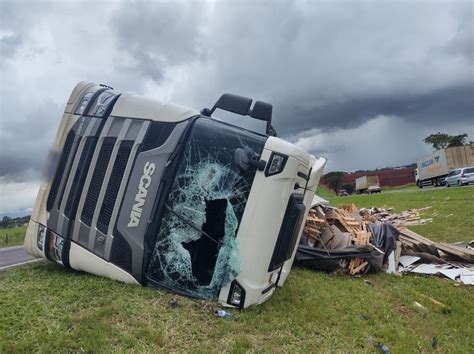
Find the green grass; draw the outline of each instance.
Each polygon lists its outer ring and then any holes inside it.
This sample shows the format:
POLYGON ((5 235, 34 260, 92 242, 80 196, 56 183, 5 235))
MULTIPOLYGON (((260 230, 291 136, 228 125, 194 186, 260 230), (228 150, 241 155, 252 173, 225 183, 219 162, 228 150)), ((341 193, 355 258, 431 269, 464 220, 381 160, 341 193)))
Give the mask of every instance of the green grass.
POLYGON ((418 188, 415 183, 408 183, 410 184, 400 185, 402 186, 390 187, 388 186, 382 187, 383 192, 384 191, 402 190, 415 190, 418 188))
POLYGON ((421 208, 431 206, 431 208, 421 213, 422 218, 433 218, 433 222, 423 225, 411 226, 410 229, 434 241, 458 242, 459 241, 470 241, 474 239, 474 188, 473 186, 458 188, 430 188, 410 190, 401 190, 369 195, 353 195, 346 197, 333 197, 329 198, 331 205, 338 206, 349 203, 353 203, 358 207, 392 207, 398 212, 412 208, 421 208))
POLYGON ((19 245, 23 244, 26 231, 26 226, 20 226, 22 227, 6 228, 0 228, 0 248, 12 246, 19 245))
POLYGON ((454 286, 453 282, 436 277, 373 275, 368 278, 373 285, 364 284, 364 279, 330 275, 295 268, 284 287, 278 290, 267 303, 241 311, 233 311, 230 319, 215 318, 212 312, 216 305, 178 297, 178 308, 173 308, 168 305, 174 295, 165 292, 121 283, 84 274, 74 274, 54 264, 48 263, 0 274, 0 308, 2 320, 0 324, 0 352, 36 351, 50 352, 81 351, 92 352, 133 350, 141 352, 197 350, 207 352, 256 350, 254 351, 301 351, 346 352, 375 351, 377 343, 383 342, 394 352, 430 352, 432 338, 437 337, 440 352, 468 352, 473 345, 474 292, 466 286, 454 286), (416 300, 428 309, 428 314, 418 313, 411 305, 416 300), (436 305, 423 295, 442 301, 446 306, 436 305))
MULTIPOLYGON (((309 351, 314 352, 376 352, 379 341, 388 346, 392 353, 419 352, 471 352, 474 345, 474 288, 433 276, 421 276, 407 275, 400 277, 380 273, 361 278, 338 276, 296 268, 291 273, 284 287, 277 290, 267 303, 240 311, 231 310, 233 316, 228 319, 217 318, 212 314, 218 305, 177 296, 179 307, 173 308, 168 304, 175 295, 163 291, 124 284, 107 279, 70 271, 50 262, 21 268, 0 274, 0 352, 105 352, 128 351, 146 352, 167 351, 233 352, 254 351, 277 352, 309 351), (419 313, 413 306, 413 301, 417 301, 427 308, 427 313, 419 313), (435 303, 429 298, 442 302, 444 306, 435 303), (438 346, 431 346, 435 337, 438 346)), ((453 188, 444 190, 405 192, 345 198, 331 197, 331 202, 338 205, 353 201, 359 206, 392 206, 398 210, 431 205, 440 212, 448 210, 469 217, 473 212, 468 203, 472 201, 474 188, 453 188)), ((469 238, 460 236, 473 231, 472 221, 464 222, 461 217, 434 217, 434 224, 421 226, 419 232, 430 238, 451 241, 469 238), (446 234, 440 230, 453 231, 446 234)))
POLYGON ((336 196, 336 194, 331 191, 326 187, 322 185, 319 185, 317 190, 316 193, 319 196, 325 199, 331 198, 336 196))

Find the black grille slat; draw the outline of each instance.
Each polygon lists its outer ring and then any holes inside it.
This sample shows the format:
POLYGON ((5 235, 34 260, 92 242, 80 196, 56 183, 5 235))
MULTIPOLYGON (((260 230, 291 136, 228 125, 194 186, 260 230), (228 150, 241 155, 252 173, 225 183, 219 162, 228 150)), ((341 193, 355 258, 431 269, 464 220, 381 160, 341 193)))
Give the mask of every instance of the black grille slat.
POLYGON ((97 137, 87 137, 76 171, 71 187, 70 193, 69 195, 64 214, 70 219, 73 219, 75 216, 82 191, 84 182, 88 171, 97 142, 97 137))
POLYGON ((164 144, 170 135, 174 128, 176 124, 170 123, 152 122, 149 127, 145 136, 142 147, 142 151, 150 150, 158 147, 164 144))
POLYGON ((89 188, 83 208, 81 218, 82 221, 89 226, 91 225, 92 219, 103 182, 105 176, 112 151, 115 144, 116 138, 112 137, 108 137, 104 139, 101 147, 96 164, 91 180, 89 188))
POLYGON ((127 164, 134 142, 126 140, 121 142, 111 173, 101 209, 98 218, 97 227, 102 233, 106 234, 108 228, 119 190, 127 164))
POLYGON ((48 198, 46 208, 48 212, 52 210, 55 201, 58 193, 60 184, 62 179, 69 156, 71 152, 75 136, 75 132, 71 130, 68 134, 66 139, 60 159, 57 168, 52 184, 48 198))

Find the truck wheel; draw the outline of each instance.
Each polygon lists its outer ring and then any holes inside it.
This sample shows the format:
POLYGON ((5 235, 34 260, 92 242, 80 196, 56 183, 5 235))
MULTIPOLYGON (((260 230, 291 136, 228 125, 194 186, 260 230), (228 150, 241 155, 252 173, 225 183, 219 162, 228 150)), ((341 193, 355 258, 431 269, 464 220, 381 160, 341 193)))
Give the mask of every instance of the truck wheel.
POLYGON ((450 185, 446 180, 445 185, 446 183, 446 187, 449 187, 447 188, 452 187, 450 185))
POLYGON ((417 181, 416 184, 418 187, 418 188, 422 189, 420 188, 423 188, 423 186, 421 182, 419 181, 417 181))

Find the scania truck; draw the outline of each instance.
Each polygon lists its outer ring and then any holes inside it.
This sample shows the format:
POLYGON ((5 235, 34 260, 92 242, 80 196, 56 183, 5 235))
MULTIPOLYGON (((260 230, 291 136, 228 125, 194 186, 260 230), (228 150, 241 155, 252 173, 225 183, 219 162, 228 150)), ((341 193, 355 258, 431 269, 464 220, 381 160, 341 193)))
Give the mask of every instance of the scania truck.
POLYGON ((68 100, 45 170, 45 178, 41 184, 27 232, 24 246, 31 255, 42 257, 68 268, 131 283, 160 288, 191 297, 216 300, 224 305, 241 308, 267 300, 277 288, 283 285, 290 271, 304 222, 325 164, 325 158, 317 158, 294 145, 277 137, 271 124, 272 106, 267 103, 225 93, 211 109, 195 110, 131 94, 120 93, 107 86, 81 82, 74 89, 68 100), (217 108, 267 122, 265 135, 236 126, 213 117, 217 108))

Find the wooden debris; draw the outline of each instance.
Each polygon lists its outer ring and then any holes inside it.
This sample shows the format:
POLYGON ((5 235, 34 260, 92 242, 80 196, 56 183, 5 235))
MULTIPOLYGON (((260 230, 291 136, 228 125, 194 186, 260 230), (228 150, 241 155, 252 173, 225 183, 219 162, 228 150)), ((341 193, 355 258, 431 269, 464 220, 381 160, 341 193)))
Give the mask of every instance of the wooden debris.
MULTIPOLYGON (((400 257, 405 255, 418 256, 426 262, 440 264, 454 262, 465 262, 474 263, 474 243, 465 245, 457 245, 439 242, 434 242, 406 228, 405 226, 425 223, 431 220, 421 218, 420 212, 430 208, 413 209, 397 214, 391 214, 390 209, 372 208, 359 210, 353 203, 339 208, 318 205, 309 211, 303 231, 308 241, 307 244, 313 247, 329 250, 336 250, 354 246, 367 247, 383 254, 385 253, 370 242, 374 242, 368 227, 369 222, 382 222, 392 224, 400 232, 394 252, 395 269, 398 269, 400 257)), ((355 275, 365 273, 369 264, 365 259, 345 259, 340 261, 340 269, 344 273, 355 275)))
POLYGON ((420 212, 427 210, 432 207, 428 207, 417 209, 410 209, 397 214, 388 212, 392 209, 377 208, 371 207, 373 208, 364 208, 359 211, 360 213, 366 220, 375 222, 376 221, 384 222, 391 224, 395 226, 409 226, 416 225, 425 224, 432 221, 432 218, 421 218, 420 212))

